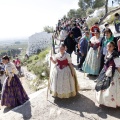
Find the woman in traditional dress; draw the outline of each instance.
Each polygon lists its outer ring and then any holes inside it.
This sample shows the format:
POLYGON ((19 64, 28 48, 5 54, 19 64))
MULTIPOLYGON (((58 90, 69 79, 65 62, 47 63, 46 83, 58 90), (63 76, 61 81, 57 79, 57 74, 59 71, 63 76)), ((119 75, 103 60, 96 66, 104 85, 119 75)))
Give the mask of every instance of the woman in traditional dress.
POLYGON ((83 65, 82 70, 87 73, 91 75, 98 75, 99 74, 100 66, 100 57, 96 56, 98 55, 98 48, 100 44, 101 39, 100 36, 100 31, 98 30, 96 30, 94 34, 96 35, 94 36, 90 39, 90 48, 88 52, 87 56, 83 65))
POLYGON ((101 56, 101 64, 100 71, 101 71, 104 65, 104 59, 107 52, 107 44, 112 41, 114 41, 114 42, 116 46, 115 50, 117 51, 118 50, 117 47, 117 39, 114 37, 112 32, 111 29, 107 28, 104 30, 104 32, 105 36, 101 39, 101 41, 100 45, 98 49, 98 56, 101 56))
POLYGON ((51 74, 50 81, 50 89, 51 93, 53 96, 54 97, 63 98, 67 98, 76 96, 76 95, 78 91, 78 85, 76 77, 75 71, 73 67, 71 59, 69 54, 65 52, 65 46, 63 43, 60 47, 60 52, 57 54, 56 55, 54 59, 52 57, 50 58, 51 60, 55 65, 51 74))
POLYGON ((96 99, 99 104, 102 105, 115 108, 118 107, 120 107, 120 59, 118 54, 119 53, 114 50, 115 48, 115 43, 113 42, 109 42, 107 46, 108 53, 105 58, 105 63, 103 68, 98 78, 98 82, 96 86, 96 91, 97 89, 96 95, 96 99), (105 84, 100 84, 103 83, 105 84))
POLYGON ((4 106, 11 107, 15 107, 23 104, 29 99, 19 79, 16 74, 18 73, 18 72, 14 64, 10 62, 9 58, 8 56, 4 56, 2 59, 2 60, 5 65, 6 76, 7 76, 6 80, 4 82, 2 91, 1 100, 1 105, 4 106))

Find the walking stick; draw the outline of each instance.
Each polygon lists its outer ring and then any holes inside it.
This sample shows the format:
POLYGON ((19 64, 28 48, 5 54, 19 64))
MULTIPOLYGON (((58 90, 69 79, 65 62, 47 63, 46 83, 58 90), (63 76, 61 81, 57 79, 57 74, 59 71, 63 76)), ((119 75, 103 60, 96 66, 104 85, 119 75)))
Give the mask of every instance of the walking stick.
MULTIPOLYGON (((50 72, 49 73, 49 77, 48 81, 47 94, 47 99, 48 101, 48 96, 50 84, 50 72)), ((51 56, 49 57, 52 57, 52 46, 51 49, 51 56)), ((50 61, 50 69, 51 71, 51 59, 50 61)))

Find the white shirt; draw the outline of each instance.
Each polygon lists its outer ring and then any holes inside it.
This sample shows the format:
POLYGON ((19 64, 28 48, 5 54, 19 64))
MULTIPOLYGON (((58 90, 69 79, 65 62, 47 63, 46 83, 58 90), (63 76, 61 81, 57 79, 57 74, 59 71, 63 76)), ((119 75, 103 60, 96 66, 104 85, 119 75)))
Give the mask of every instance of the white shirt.
POLYGON ((67 31, 63 30, 61 30, 59 37, 60 40, 65 40, 68 34, 67 31))
POLYGON ((115 58, 114 61, 115 64, 117 68, 120 68, 120 56, 119 58, 115 58))

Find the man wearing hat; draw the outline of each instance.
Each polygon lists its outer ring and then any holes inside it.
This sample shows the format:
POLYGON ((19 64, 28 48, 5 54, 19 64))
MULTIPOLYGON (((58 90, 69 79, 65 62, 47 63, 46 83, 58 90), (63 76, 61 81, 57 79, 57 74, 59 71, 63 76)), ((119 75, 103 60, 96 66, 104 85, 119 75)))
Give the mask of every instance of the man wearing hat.
POLYGON ((81 56, 80 63, 78 66, 79 69, 82 70, 82 66, 85 60, 87 53, 89 49, 89 43, 91 36, 90 38, 90 33, 89 29, 85 29, 85 36, 84 34, 83 39, 82 37, 79 43, 79 47, 81 56))

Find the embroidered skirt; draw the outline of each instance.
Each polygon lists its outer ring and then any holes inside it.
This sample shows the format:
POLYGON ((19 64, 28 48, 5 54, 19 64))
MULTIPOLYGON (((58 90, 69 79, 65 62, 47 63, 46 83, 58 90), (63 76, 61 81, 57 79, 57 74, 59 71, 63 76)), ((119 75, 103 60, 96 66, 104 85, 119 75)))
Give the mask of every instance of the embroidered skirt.
POLYGON ((4 81, 1 97, 1 105, 4 106, 11 107, 15 107, 23 104, 29 99, 28 96, 25 91, 22 85, 20 80, 19 79, 15 74, 10 83, 10 86, 8 86, 8 78, 4 81))
POLYGON ((120 107, 120 74, 116 69, 114 76, 113 77, 113 81, 111 83, 109 88, 103 91, 96 92, 96 99, 98 103, 106 106, 116 108, 116 107, 120 107))
MULTIPOLYGON (((61 69, 57 66, 56 65, 53 69, 52 73, 51 71, 50 83, 51 81, 50 85, 50 89, 51 93, 54 97, 63 98, 67 98, 76 96, 77 93, 79 89, 77 80, 76 73, 74 77, 72 76, 70 67, 68 66, 62 69, 61 69)), ((73 67, 72 69, 74 69, 73 67)))
POLYGON ((83 64, 82 70, 87 73, 90 74, 95 75, 99 75, 100 65, 100 56, 98 59, 97 56, 98 50, 93 50, 93 48, 90 48, 84 63, 83 64))

